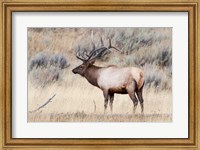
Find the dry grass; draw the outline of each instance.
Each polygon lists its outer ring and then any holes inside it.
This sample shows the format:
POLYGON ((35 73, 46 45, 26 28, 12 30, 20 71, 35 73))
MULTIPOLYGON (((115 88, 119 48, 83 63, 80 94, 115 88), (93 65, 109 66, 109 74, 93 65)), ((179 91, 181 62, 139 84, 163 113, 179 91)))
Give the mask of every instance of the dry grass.
POLYGON ((114 114, 110 115, 94 114, 96 113, 92 114, 79 113, 79 112, 71 114, 70 113, 64 114, 65 113, 57 114, 42 114, 39 112, 40 113, 33 114, 29 114, 29 119, 30 121, 41 122, 93 122, 91 121, 100 122, 168 122, 172 121, 172 116, 168 114, 161 114, 163 115, 157 114, 143 115, 139 114, 135 115, 130 115, 128 114, 124 115, 114 114))
MULTIPOLYGON (((76 47, 76 41, 88 36, 88 30, 80 29, 61 29, 45 29, 39 30, 29 29, 28 34, 28 59, 29 61, 40 52, 44 52, 50 55, 58 54, 66 57, 69 62, 70 66, 61 70, 59 80, 43 85, 38 85, 34 76, 40 72, 33 72, 36 71, 43 70, 42 68, 34 69, 28 73, 28 121, 31 122, 105 122, 168 122, 172 121, 172 97, 170 68, 171 64, 167 67, 159 66, 156 60, 161 57, 159 53, 166 49, 166 47, 171 47, 171 41, 169 38, 171 35, 171 30, 163 29, 161 33, 160 27, 158 30, 154 29, 148 36, 144 34, 149 30, 141 30, 144 35, 140 34, 141 42, 142 36, 151 38, 151 36, 154 37, 155 30, 159 40, 159 38, 164 40, 159 41, 155 39, 151 39, 150 41, 155 43, 149 45, 149 39, 146 39, 147 43, 142 42, 131 47, 137 47, 137 51, 131 50, 128 55, 124 54, 113 53, 113 57, 106 58, 104 61, 100 60, 95 63, 96 65, 105 66, 110 64, 114 64, 120 66, 138 66, 144 69, 148 83, 146 83, 143 94, 144 98, 144 114, 140 114, 140 105, 137 106, 136 114, 132 114, 133 104, 128 95, 115 94, 115 99, 113 105, 113 114, 108 110, 106 114, 104 114, 104 98, 101 90, 91 85, 82 77, 73 74, 71 70, 81 62, 76 59, 74 55, 74 47, 76 47), (57 95, 52 99, 53 100, 40 110, 35 112, 30 112, 37 108, 54 95, 55 93, 57 95), (160 82, 158 86, 150 80, 155 80, 160 82), (146 63, 142 67, 140 64, 144 59, 146 63)), ((117 46, 118 35, 117 37, 117 33, 114 37, 117 46)), ((46 76, 42 75, 37 76, 37 78, 42 77, 39 81, 46 76)), ((127 51, 126 47, 121 48, 126 52, 127 51)), ((101 33, 96 31, 96 34, 101 33)))
POLYGON ((95 87, 91 85, 83 78, 78 76, 74 76, 69 69, 65 71, 66 77, 62 82, 58 83, 54 83, 48 86, 44 87, 39 87, 35 88, 30 82, 28 85, 28 92, 29 90, 28 99, 28 110, 30 111, 34 110, 46 101, 52 96, 56 94, 55 98, 47 105, 43 108, 37 112, 33 113, 29 113, 29 122, 36 121, 90 121, 88 122, 97 121, 113 121, 117 122, 126 121, 154 121, 159 122, 172 121, 172 102, 171 91, 167 90, 159 92, 156 92, 154 88, 146 90, 144 90, 144 105, 145 107, 144 116, 140 116, 140 106, 138 105, 136 112, 136 116, 132 115, 133 104, 131 100, 128 95, 124 95, 116 94, 115 99, 113 105, 113 112, 112 116, 108 107, 107 115, 104 115, 104 100, 103 96, 102 91, 95 87))

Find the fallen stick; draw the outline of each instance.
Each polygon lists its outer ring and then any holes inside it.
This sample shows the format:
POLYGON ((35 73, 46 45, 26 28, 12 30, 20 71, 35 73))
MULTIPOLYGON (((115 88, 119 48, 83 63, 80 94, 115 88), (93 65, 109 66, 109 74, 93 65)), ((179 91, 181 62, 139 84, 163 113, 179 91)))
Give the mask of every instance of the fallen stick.
POLYGON ((96 105, 95 101, 93 101, 94 107, 94 112, 96 112, 96 105))
POLYGON ((45 106, 50 102, 51 102, 51 101, 56 95, 55 93, 52 97, 47 100, 44 104, 40 106, 36 109, 32 111, 29 111, 30 113, 35 112, 39 110, 45 106))

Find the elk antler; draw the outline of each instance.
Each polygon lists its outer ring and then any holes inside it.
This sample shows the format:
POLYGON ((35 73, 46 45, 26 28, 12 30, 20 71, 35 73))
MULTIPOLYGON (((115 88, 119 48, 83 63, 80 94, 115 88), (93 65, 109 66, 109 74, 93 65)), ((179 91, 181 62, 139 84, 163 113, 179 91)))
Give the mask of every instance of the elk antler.
POLYGON ((103 47, 96 49, 95 50, 95 45, 93 41, 93 32, 91 36, 92 46, 93 47, 92 52, 91 50, 89 54, 87 54, 85 55, 89 58, 83 59, 85 58, 78 56, 80 55, 76 55, 77 58, 85 62, 93 60, 99 57, 100 55, 101 57, 103 53, 110 50, 112 48, 116 50, 121 52, 120 50, 115 47, 111 45, 111 41, 109 38, 109 46, 107 47, 106 48, 103 44, 102 36, 100 40, 101 40, 101 46, 103 47))
POLYGON ((104 47, 102 47, 98 49, 93 49, 88 56, 88 60, 92 60, 97 58, 102 55, 105 51, 110 50, 112 48, 116 50, 122 52, 120 50, 113 46, 112 46, 110 38, 109 41, 109 46, 108 47, 103 46, 103 42, 102 37, 101 38, 100 41, 101 39, 101 45, 104 47))
POLYGON ((90 52, 88 59, 89 60, 93 60, 100 56, 106 51, 109 49, 105 47, 101 47, 103 48, 95 49, 95 50, 90 52))
POLYGON ((76 57, 82 61, 83 61, 83 62, 87 60, 85 59, 80 57, 78 53, 76 53, 76 57))
POLYGON ((111 39, 109 37, 109 44, 108 49, 112 48, 116 50, 122 52, 120 50, 115 47, 111 45, 111 39))

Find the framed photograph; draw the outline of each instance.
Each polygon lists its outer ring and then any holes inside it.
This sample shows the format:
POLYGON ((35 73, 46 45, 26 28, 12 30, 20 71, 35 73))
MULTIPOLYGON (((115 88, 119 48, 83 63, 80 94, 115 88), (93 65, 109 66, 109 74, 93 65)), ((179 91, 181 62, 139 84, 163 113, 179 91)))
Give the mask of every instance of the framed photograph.
POLYGON ((24 149, 28 148, 39 149, 49 148, 54 149, 92 149, 96 148, 103 149, 153 149, 157 148, 162 149, 168 148, 173 149, 199 149, 200 138, 199 121, 199 66, 200 62, 199 53, 199 0, 185 1, 162 1, 146 0, 139 2, 134 0, 116 1, 112 0, 108 2, 103 0, 97 3, 93 1, 64 1, 48 0, 44 2, 34 1, 13 0, 0 2, 1 6, 1 48, 0 55, 2 76, 1 80, 1 132, 0 141, 2 149, 24 149))

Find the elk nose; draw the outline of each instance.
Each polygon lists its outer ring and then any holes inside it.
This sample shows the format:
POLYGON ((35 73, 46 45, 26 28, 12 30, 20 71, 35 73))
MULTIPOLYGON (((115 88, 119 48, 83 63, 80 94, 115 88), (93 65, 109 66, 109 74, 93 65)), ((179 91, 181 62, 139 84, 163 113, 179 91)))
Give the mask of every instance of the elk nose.
POLYGON ((74 69, 71 71, 75 74, 76 74, 75 69, 74 69))

